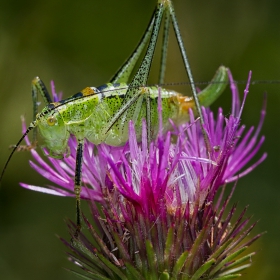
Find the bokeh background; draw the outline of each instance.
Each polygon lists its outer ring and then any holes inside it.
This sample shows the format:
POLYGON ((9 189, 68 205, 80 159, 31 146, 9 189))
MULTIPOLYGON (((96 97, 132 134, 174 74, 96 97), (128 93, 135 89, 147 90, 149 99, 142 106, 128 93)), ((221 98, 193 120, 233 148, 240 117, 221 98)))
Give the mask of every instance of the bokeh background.
MULTIPOLYGON (((32 118, 32 106, 30 90, 30 82, 34 76, 40 76, 48 87, 51 80, 55 81, 57 91, 63 91, 65 96, 69 96, 88 86, 97 86, 107 82, 136 46, 150 19, 156 0, 83 0, 79 1, 53 0, 45 1, 41 0, 9 1, 0 0, 0 154, 0 167, 2 168, 10 152, 8 146, 17 142, 21 134, 20 116, 24 115, 29 123, 32 118)), ((209 81, 220 64, 230 67, 236 80, 246 80, 249 70, 253 71, 253 80, 273 80, 280 79, 280 2, 276 0, 197 1, 181 0, 174 0, 175 9, 194 75, 195 81, 209 81)), ((74 219, 74 199, 54 197, 25 190, 19 187, 18 182, 25 182, 40 185, 47 184, 29 166, 30 153, 16 153, 11 161, 1 185, 0 194, 0 276, 4 280, 37 279, 73 279, 76 278, 62 267, 74 268, 66 259, 64 247, 55 235, 69 238, 64 220, 68 218, 74 219)), ((237 200, 240 212, 249 203, 248 215, 253 215, 253 220, 260 220, 253 233, 268 231, 253 247, 258 253, 253 259, 253 266, 246 271, 243 279, 279 279, 280 250, 279 246, 280 226, 280 197, 279 174, 280 151, 279 128, 280 84, 257 84, 251 86, 242 120, 249 127, 258 123, 264 92, 268 93, 267 117, 262 131, 267 137, 261 152, 267 151, 269 155, 266 161, 247 177, 240 180, 232 202, 237 200)), ((187 79, 173 34, 170 40, 166 82, 187 82, 187 79)), ((226 113, 230 112, 231 96, 228 89, 212 108, 223 106, 226 113)), ((150 80, 151 84, 157 82, 157 53, 150 80)), ((188 86, 175 89, 188 94, 188 86)), ((238 86, 242 94, 244 85, 238 86)))

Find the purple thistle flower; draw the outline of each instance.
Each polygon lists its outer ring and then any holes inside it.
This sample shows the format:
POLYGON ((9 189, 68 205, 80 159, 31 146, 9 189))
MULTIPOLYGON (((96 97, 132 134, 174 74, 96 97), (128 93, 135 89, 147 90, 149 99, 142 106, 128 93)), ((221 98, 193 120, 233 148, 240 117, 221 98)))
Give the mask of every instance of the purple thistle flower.
MULTIPOLYGON (((143 121, 142 143, 137 143, 133 123, 129 124, 130 141, 123 147, 113 147, 103 144, 96 146, 86 141, 84 150, 81 198, 90 200, 94 226, 84 217, 85 222, 93 240, 89 240, 82 232, 79 237, 75 236, 76 226, 72 223, 68 223, 73 242, 72 244, 62 241, 73 251, 69 256, 70 260, 82 268, 87 274, 84 279, 170 279, 197 279, 201 277, 209 279, 226 279, 230 276, 240 276, 239 272, 251 264, 242 264, 250 259, 253 253, 240 258, 239 256, 259 235, 244 243, 240 243, 253 228, 255 224, 248 227, 249 219, 244 217, 245 209, 234 224, 229 224, 236 209, 235 204, 225 218, 225 211, 235 187, 227 199, 222 204, 224 184, 236 181, 251 171, 266 158, 266 154, 248 168, 243 170, 246 165, 256 154, 264 141, 264 137, 258 138, 265 116, 265 102, 262 110, 259 125, 255 131, 253 127, 245 133, 245 126, 240 124, 240 119, 249 87, 251 76, 250 72, 241 105, 236 86, 229 71, 230 84, 232 93, 232 112, 227 119, 220 108, 216 120, 210 109, 203 108, 204 124, 212 150, 208 153, 201 130, 200 123, 196 121, 191 110, 189 122, 164 135, 160 133, 155 141, 148 145, 145 121, 143 121), (219 189, 223 189, 218 199, 214 200, 219 189)), ((69 141, 70 155, 62 160, 50 158, 48 165, 35 150, 30 150, 36 163, 30 161, 31 167, 54 184, 42 187, 19 183, 24 188, 61 196, 73 196, 76 146, 76 140, 72 136, 69 141)), ((58 102, 58 97, 52 83, 53 100, 58 102)), ((159 103, 159 116, 162 107, 159 103)), ((26 138, 27 146, 30 141, 26 138)))

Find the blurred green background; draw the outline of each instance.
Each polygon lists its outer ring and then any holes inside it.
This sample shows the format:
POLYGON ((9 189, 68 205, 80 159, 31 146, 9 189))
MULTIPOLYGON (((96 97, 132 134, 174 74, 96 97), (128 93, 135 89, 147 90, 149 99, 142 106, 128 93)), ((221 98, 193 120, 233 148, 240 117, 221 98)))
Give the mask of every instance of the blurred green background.
MULTIPOLYGON (((55 81, 57 91, 63 91, 65 96, 69 96, 88 86, 97 86, 106 83, 135 47, 144 32, 154 8, 156 0, 105 0, 57 1, 50 0, 6 1, 0 0, 0 76, 1 162, 1 169, 10 153, 8 146, 17 142, 21 134, 20 116, 24 115, 29 123, 32 118, 32 106, 30 90, 30 82, 34 76, 40 76, 48 87, 50 79, 55 81)), ((280 79, 280 2, 276 0, 196 1, 174 0, 175 9, 196 82, 210 80, 219 65, 224 64, 230 68, 236 80, 246 80, 249 70, 253 71, 253 80, 271 80, 280 79)), ((59 235, 68 238, 67 229, 63 219, 74 218, 74 199, 59 198, 25 190, 18 186, 18 182, 23 182, 41 185, 48 183, 38 176, 29 166, 30 154, 20 153, 14 155, 5 175, 0 191, 0 271, 1 279, 72 279, 76 278, 62 267, 74 267, 67 261, 64 247, 55 235, 59 235)), ((280 157, 279 128, 280 84, 275 84, 251 85, 242 120, 249 127, 258 123, 264 90, 268 92, 268 102, 267 115, 262 133, 266 135, 266 140, 261 152, 267 151, 269 155, 266 161, 249 175, 239 181, 233 200, 238 201, 240 211, 249 203, 248 215, 254 215, 253 220, 260 220, 253 233, 268 231, 252 248, 258 252, 253 259, 253 266, 245 272, 243 279, 279 279, 280 191, 278 177, 280 157)), ((172 34, 169 51, 166 82, 176 82, 187 81, 176 43, 172 34)), ((230 112, 231 96, 228 89, 213 107, 224 106, 226 114, 230 112)), ((158 67, 154 65, 150 82, 156 83, 158 67)), ((176 89, 188 94, 188 86, 176 89)), ((242 94, 244 85, 238 85, 242 94)))

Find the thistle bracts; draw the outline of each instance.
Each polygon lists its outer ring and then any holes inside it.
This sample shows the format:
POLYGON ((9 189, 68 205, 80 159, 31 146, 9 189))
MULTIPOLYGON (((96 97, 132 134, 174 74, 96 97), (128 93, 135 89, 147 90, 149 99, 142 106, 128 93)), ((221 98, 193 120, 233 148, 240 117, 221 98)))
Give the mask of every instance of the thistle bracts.
POLYGON ((126 199, 122 199, 116 187, 112 191, 107 191, 103 194, 107 205, 99 208, 92 204, 92 210, 95 217, 94 227, 84 216, 85 222, 90 233, 89 238, 82 234, 76 239, 75 234, 76 228, 74 224, 69 224, 73 245, 62 240, 72 251, 69 255, 69 259, 85 271, 84 279, 202 279, 232 279, 242 275, 239 272, 251 265, 251 258, 254 253, 242 254, 260 235, 247 240, 247 236, 256 224, 249 226, 249 219, 244 217, 246 209, 241 213, 235 223, 229 224, 236 209, 235 204, 225 217, 225 209, 229 202, 231 194, 219 208, 219 203, 223 197, 222 193, 218 201, 215 205, 208 195, 200 207, 199 195, 193 205, 188 204, 183 207, 177 207, 175 212, 169 212, 164 205, 159 205, 158 211, 144 212, 139 205, 135 205, 126 199))

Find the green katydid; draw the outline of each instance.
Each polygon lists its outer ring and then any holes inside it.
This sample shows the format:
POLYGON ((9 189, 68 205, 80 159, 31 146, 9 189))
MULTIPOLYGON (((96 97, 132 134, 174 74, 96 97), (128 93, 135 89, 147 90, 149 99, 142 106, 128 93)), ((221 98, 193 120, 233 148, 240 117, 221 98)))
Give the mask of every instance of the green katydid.
POLYGON ((29 132, 33 129, 33 143, 29 148, 35 148, 37 139, 37 128, 42 136, 49 151, 49 156, 61 158, 67 153, 69 135, 74 135, 78 141, 76 159, 75 181, 74 192, 76 196, 77 234, 81 227, 81 204, 80 199, 83 150, 85 139, 95 144, 104 143, 115 146, 123 145, 128 139, 128 124, 131 119, 134 123, 138 139, 141 135, 143 118, 147 119, 147 136, 149 141, 157 135, 158 121, 157 100, 161 97, 163 126, 166 131, 170 128, 168 119, 172 119, 175 124, 180 124, 188 120, 188 108, 194 108, 203 125, 203 120, 200 105, 208 106, 217 99, 224 89, 228 80, 227 69, 221 66, 216 73, 211 83, 197 95, 186 54, 171 0, 158 0, 157 6, 148 27, 136 49, 108 84, 98 87, 88 87, 71 97, 59 102, 53 102, 43 82, 37 76, 32 82, 32 92, 34 111, 34 120, 15 146, 8 159, 2 172, 0 180, 1 181, 9 161, 14 153, 20 146, 21 142, 29 132), (165 15, 165 28, 163 41, 160 77, 159 82, 163 83, 168 39, 168 26, 172 23, 186 70, 189 78, 193 96, 186 97, 176 92, 162 89, 160 95, 158 87, 151 87, 145 86, 147 82, 159 32, 164 17, 165 15), (131 74, 145 49, 146 53, 136 73, 128 85, 131 74), (39 93, 47 106, 38 114, 37 98, 39 93))

